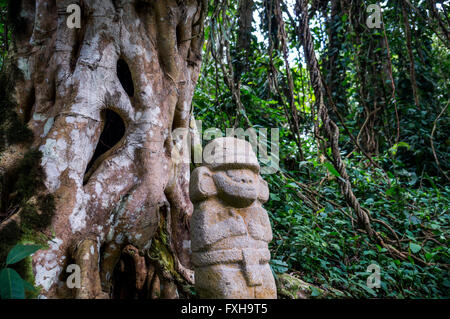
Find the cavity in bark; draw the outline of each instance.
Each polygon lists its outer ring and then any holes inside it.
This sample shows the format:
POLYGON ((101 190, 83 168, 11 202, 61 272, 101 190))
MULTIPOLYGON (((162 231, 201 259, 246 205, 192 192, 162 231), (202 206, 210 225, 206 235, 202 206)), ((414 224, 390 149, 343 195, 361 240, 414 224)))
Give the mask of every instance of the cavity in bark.
POLYGON ((30 93, 28 98, 27 99, 23 112, 23 123, 28 123, 31 119, 32 115, 33 107, 35 103, 35 89, 33 88, 30 93))
POLYGON ((135 285, 136 279, 134 262, 132 258, 126 255, 122 255, 122 256, 115 268, 113 276, 113 299, 134 299, 137 293, 135 285))
POLYGON ((128 96, 133 97, 134 95, 134 87, 131 72, 125 60, 121 59, 119 59, 117 63, 117 75, 121 84, 128 96))
POLYGON ((123 137, 125 133, 125 124, 122 118, 115 111, 108 109, 102 110, 102 117, 104 120, 104 127, 99 139, 96 149, 93 156, 91 160, 88 164, 86 170, 84 178, 84 185, 86 184, 96 167, 100 166, 96 162, 101 156, 113 148, 123 137))

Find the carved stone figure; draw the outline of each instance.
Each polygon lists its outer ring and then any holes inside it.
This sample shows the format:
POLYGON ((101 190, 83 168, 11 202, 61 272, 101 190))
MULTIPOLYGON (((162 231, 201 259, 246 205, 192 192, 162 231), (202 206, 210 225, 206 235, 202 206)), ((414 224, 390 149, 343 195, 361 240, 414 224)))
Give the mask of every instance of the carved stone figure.
POLYGON ((270 255, 268 244, 272 239, 272 231, 268 216, 261 204, 268 200, 269 192, 267 184, 259 174, 259 164, 250 144, 243 140, 228 137, 214 140, 205 147, 204 157, 207 165, 194 169, 190 183, 190 196, 195 208, 191 221, 191 238, 192 260, 195 271, 195 286, 200 298, 254 298, 263 299, 276 298, 276 285, 269 265, 270 255))

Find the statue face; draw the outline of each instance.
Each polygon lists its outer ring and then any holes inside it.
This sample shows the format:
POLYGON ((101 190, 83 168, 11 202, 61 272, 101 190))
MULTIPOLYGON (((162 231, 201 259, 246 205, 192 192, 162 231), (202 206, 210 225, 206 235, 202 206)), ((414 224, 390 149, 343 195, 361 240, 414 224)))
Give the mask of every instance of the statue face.
POLYGON ((259 179, 257 174, 249 169, 246 169, 230 169, 223 171, 216 172, 213 176, 214 182, 218 190, 219 197, 231 206, 240 208, 249 206, 257 199, 259 191, 259 179))
POLYGON ((257 199, 262 203, 267 202, 269 195, 269 191, 266 182, 254 171, 245 167, 240 168, 228 169, 213 171, 206 167, 200 167, 195 169, 191 177, 190 188, 190 197, 193 202, 197 202, 205 200, 209 198, 217 196, 228 205, 237 208, 248 207, 257 199))

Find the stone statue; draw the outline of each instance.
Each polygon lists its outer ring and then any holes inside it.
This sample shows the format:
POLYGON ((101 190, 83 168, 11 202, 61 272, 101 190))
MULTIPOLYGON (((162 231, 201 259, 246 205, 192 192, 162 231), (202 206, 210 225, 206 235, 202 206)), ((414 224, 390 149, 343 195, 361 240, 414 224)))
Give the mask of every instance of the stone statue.
POLYGON ((269 265, 270 255, 268 244, 272 239, 272 231, 268 216, 261 204, 268 200, 269 192, 267 184, 259 174, 259 164, 250 144, 244 140, 229 137, 216 139, 205 147, 204 157, 207 164, 194 170, 190 182, 190 196, 195 208, 191 221, 191 238, 192 260, 195 271, 195 286, 200 298, 230 298, 263 299, 276 298, 276 285, 269 265))

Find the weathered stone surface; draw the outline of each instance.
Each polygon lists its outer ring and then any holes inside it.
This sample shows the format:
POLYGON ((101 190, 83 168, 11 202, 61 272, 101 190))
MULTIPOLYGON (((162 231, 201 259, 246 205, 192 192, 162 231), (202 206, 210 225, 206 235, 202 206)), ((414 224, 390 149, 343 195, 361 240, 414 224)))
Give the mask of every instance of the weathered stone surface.
POLYGON ((191 221, 192 261, 195 271, 195 286, 200 298, 256 298, 261 299, 276 298, 276 285, 269 265, 270 255, 268 244, 272 239, 272 232, 267 212, 261 205, 269 198, 268 186, 259 174, 259 164, 250 144, 246 141, 233 138, 220 138, 213 141, 205 147, 204 159, 207 164, 194 170, 190 182, 190 196, 195 208, 191 221))

